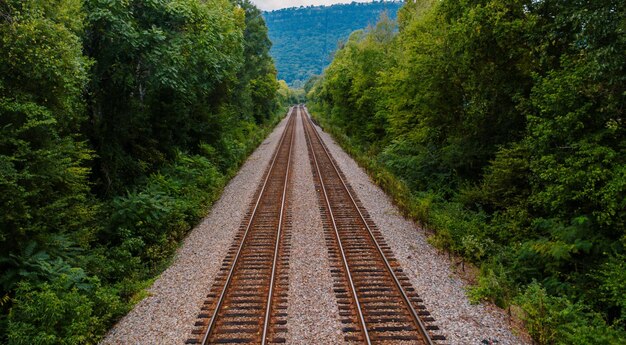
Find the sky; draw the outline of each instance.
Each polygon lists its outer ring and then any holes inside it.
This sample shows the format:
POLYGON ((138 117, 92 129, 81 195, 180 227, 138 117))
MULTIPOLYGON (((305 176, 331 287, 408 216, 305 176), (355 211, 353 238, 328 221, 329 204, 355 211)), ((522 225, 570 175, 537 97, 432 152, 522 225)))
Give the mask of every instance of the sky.
MULTIPOLYGON (((268 11, 282 8, 315 5, 313 6, 324 5, 330 5, 338 3, 349 3, 353 1, 353 0, 251 0, 256 6, 262 10, 268 11)), ((356 2, 369 2, 372 0, 354 0, 356 2)))

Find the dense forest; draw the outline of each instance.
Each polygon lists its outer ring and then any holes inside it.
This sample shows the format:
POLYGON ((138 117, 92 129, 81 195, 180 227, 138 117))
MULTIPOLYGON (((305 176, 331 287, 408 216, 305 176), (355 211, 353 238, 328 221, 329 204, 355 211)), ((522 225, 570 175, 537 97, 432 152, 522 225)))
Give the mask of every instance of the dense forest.
POLYGON ((397 23, 384 18, 373 28, 353 32, 322 76, 308 81, 305 88, 309 106, 317 119, 348 149, 408 214, 433 231, 430 242, 481 268, 476 285, 467 292, 473 301, 490 300, 521 318, 532 336, 541 344, 626 344, 626 81, 626 2, 617 0, 479 0, 473 1, 419 0, 406 2, 399 12, 397 23))
POLYGON ((290 94, 284 83, 281 92, 269 50, 271 45, 261 12, 247 0, 163 0, 141 1, 68 0, 38 1, 7 0, 0 2, 0 210, 0 344, 95 344, 114 321, 127 312, 166 264, 184 235, 205 213, 233 172, 276 122, 281 104, 290 94))
POLYGON ((295 88, 301 88, 305 81, 314 75, 319 75, 332 59, 332 54, 337 48, 338 42, 345 41, 352 31, 375 24, 381 13, 386 11, 390 17, 395 19, 396 13, 403 3, 396 1, 375 1, 367 3, 338 4, 330 6, 315 6, 282 9, 263 13, 269 30, 269 36, 273 44, 270 53, 276 62, 279 79, 285 80, 287 84, 295 88))

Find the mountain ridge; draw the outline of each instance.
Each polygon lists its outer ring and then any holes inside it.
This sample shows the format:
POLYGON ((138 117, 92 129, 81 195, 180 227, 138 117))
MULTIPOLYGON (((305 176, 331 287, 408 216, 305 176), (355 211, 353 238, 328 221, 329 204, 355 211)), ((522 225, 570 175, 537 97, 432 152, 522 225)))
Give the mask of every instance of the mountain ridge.
POLYGON ((336 4, 329 6, 306 6, 294 7, 262 12, 268 28, 268 35, 273 44, 270 53, 274 60, 278 71, 278 78, 285 80, 291 87, 300 88, 312 75, 319 75, 332 59, 332 54, 336 49, 340 41, 345 40, 354 31, 375 24, 382 13, 386 11, 391 19, 395 19, 398 10, 404 2, 398 1, 378 1, 367 3, 336 4))

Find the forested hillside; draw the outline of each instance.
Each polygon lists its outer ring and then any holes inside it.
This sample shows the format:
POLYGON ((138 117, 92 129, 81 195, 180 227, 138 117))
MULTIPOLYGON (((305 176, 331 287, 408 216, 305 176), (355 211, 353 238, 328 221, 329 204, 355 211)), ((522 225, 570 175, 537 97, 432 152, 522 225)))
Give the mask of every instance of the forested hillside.
POLYGON ((114 322, 142 297, 141 292, 162 269, 180 241, 213 202, 232 173, 258 143, 275 120, 279 107, 275 66, 270 57, 266 26, 260 13, 248 0, 181 0, 125 1, 77 0, 35 1, 8 0, 0 2, 0 215, 0 344, 94 344, 114 322))
POLYGON ((397 24, 386 19, 370 30, 354 32, 321 77, 307 82, 309 105, 318 120, 341 141, 410 215, 435 232, 431 243, 481 267, 477 285, 468 292, 473 301, 490 300, 522 318, 532 336, 541 344, 626 344, 626 120, 624 112, 626 101, 626 5, 625 1, 491 0, 472 1, 420 0, 406 3, 399 12, 397 24))
POLYGON ((297 88, 302 86, 305 81, 314 75, 319 75, 332 59, 332 53, 337 49, 339 42, 346 39, 352 31, 365 28, 376 23, 381 14, 386 11, 390 17, 395 19, 396 13, 403 3, 396 1, 376 1, 367 3, 340 4, 329 6, 315 6, 283 9, 263 13, 269 30, 269 36, 273 44, 270 52, 276 63, 279 79, 285 80, 289 85, 297 88))

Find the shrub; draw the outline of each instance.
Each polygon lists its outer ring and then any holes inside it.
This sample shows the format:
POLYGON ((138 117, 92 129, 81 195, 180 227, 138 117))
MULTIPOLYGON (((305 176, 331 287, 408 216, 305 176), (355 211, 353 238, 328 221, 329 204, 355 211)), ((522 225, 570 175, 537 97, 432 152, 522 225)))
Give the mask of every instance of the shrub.
POLYGON ((107 328, 108 322, 119 315, 124 309, 114 290, 103 288, 97 278, 87 278, 81 269, 74 269, 68 274, 64 274, 49 282, 38 285, 22 282, 17 290, 14 305, 8 317, 8 334, 9 344, 82 344, 95 343, 99 337, 107 328))
POLYGON ((564 297, 551 296, 537 283, 533 281, 526 289, 523 294, 519 295, 516 300, 523 312, 521 316, 526 323, 526 327, 530 334, 541 344, 617 344, 625 336, 624 332, 608 326, 599 314, 589 310, 581 304, 572 302, 564 297))
POLYGON ((478 278, 478 282, 476 286, 472 286, 468 288, 468 297, 472 303, 478 303, 484 300, 490 301, 500 307, 504 308, 510 306, 511 299, 515 292, 514 285, 510 273, 500 260, 493 259, 481 265, 481 272, 478 278))

